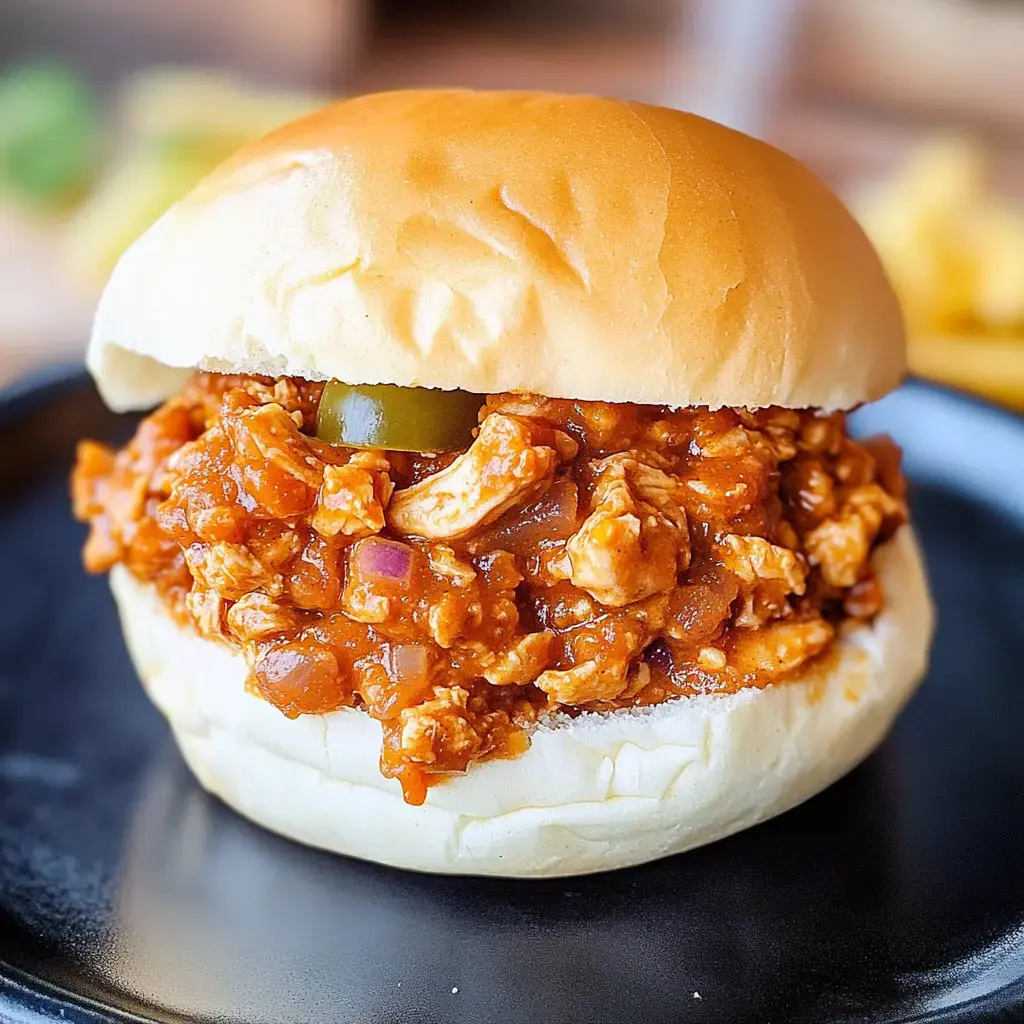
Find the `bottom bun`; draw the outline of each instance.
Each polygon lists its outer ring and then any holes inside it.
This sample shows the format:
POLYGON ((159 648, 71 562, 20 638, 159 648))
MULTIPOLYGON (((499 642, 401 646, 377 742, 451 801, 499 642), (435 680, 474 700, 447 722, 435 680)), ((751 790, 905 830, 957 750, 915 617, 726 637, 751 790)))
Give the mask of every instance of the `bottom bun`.
POLYGON ((676 699, 651 708, 557 717, 534 731, 530 748, 517 759, 488 761, 432 787, 423 806, 405 804, 399 784, 379 773, 381 726, 363 711, 349 709, 291 720, 244 688, 248 667, 240 654, 173 622, 154 590, 117 567, 111 578, 129 648, 148 693, 170 722, 184 757, 201 784, 251 820, 303 843, 373 861, 427 872, 524 877, 576 875, 638 864, 716 840, 782 812, 822 790, 864 758, 882 738, 925 670, 932 625, 932 612, 920 556, 911 528, 905 527, 873 556, 887 606, 871 625, 845 630, 834 652, 796 680, 764 689, 676 699))

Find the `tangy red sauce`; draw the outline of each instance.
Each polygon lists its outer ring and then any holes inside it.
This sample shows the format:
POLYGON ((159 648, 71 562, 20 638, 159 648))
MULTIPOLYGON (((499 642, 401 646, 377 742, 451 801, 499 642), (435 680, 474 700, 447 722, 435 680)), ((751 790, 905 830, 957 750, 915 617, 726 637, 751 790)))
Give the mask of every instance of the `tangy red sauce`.
POLYGON ((83 441, 71 483, 76 514, 91 525, 83 560, 96 573, 122 562, 138 579, 154 583, 178 619, 245 652, 252 667, 250 688, 290 717, 360 706, 383 725, 382 773, 400 779, 408 802, 422 803, 428 785, 483 759, 518 756, 529 744, 526 728, 541 714, 652 704, 696 692, 722 692, 784 680, 829 648, 839 621, 872 618, 883 604, 868 556, 905 518, 898 449, 884 439, 858 445, 846 436, 843 415, 790 410, 681 410, 503 395, 488 397, 480 417, 511 417, 558 465, 531 492, 452 540, 399 534, 390 523, 391 491, 428 484, 460 455, 364 454, 315 440, 315 416, 322 384, 198 373, 182 392, 145 420, 121 452, 83 441), (400 578, 375 576, 373 544, 396 541, 400 578), (366 509, 354 532, 333 532, 341 514, 350 530, 360 494, 366 509), (630 467, 618 492, 609 486, 619 464, 630 467), (660 483, 647 491, 637 473, 654 472, 660 483), (652 564, 678 554, 677 571, 652 564), (624 493, 632 511, 609 512, 624 493))

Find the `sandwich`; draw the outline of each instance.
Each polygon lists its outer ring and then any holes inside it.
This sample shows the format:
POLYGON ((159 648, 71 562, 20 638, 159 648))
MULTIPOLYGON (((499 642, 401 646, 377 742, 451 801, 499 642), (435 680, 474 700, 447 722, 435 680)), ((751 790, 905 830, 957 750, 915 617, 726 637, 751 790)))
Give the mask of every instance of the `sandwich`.
POLYGON ((901 311, 873 249, 843 204, 801 164, 766 144, 685 112, 588 96, 444 90, 396 92, 345 100, 284 127, 232 157, 145 233, 117 264, 98 308, 87 364, 112 409, 151 410, 123 449, 83 441, 71 479, 75 513, 88 527, 84 566, 109 575, 133 664, 199 782, 249 819, 303 843, 376 862, 429 872, 511 876, 566 876, 634 865, 710 842, 782 812, 832 784, 878 745, 925 671, 933 616, 896 447, 888 438, 851 438, 845 414, 895 388, 906 369, 901 311))

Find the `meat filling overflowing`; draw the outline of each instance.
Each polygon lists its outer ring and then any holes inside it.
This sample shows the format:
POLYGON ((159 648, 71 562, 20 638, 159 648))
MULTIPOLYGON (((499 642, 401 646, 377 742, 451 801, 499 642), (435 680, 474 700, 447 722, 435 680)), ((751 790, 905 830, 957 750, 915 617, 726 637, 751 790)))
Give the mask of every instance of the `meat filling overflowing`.
POLYGON ((780 683, 828 651, 844 622, 871 620, 884 603, 869 557, 907 518, 898 449, 885 439, 854 443, 846 434, 844 416, 808 410, 681 409, 555 400, 526 395, 489 395, 466 451, 437 455, 355 449, 326 444, 314 436, 320 383, 200 373, 142 424, 123 450, 83 441, 72 480, 75 514, 90 526, 83 562, 94 573, 122 564, 139 580, 154 584, 176 619, 245 653, 252 690, 290 717, 361 706, 383 726, 382 772, 401 781, 407 801, 422 803, 428 784, 485 759, 516 756, 527 748, 529 725, 552 710, 573 713, 655 704, 680 696, 780 683))

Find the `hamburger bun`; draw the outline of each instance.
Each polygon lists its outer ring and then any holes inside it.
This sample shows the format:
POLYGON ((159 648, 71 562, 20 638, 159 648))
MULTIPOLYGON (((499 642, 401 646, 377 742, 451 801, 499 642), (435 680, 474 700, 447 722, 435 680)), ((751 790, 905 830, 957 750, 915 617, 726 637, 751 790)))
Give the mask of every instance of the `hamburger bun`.
POLYGON ((290 719, 245 689, 247 665, 240 653, 174 623, 155 591, 118 566, 110 577, 133 661, 150 696, 170 722, 183 756, 203 786, 259 825, 310 845, 390 865, 430 872, 525 877, 575 875, 634 865, 716 840, 783 812, 826 787, 863 759, 883 737, 924 671, 933 619, 922 564, 911 527, 904 527, 873 556, 887 605, 872 624, 846 630, 831 654, 792 682, 730 694, 680 698, 648 709, 554 717, 534 731, 530 748, 516 759, 487 761, 431 789, 423 807, 404 803, 399 783, 380 775, 381 725, 359 709, 290 719))
POLYGON ((688 113, 589 96, 445 90, 384 93, 341 102, 283 128, 240 152, 151 228, 122 258, 102 298, 87 360, 107 401, 115 408, 142 408, 168 397, 192 368, 467 390, 482 393, 529 391, 553 397, 673 405, 849 408, 890 391, 904 372, 903 328, 896 300, 871 245, 839 200, 800 163, 761 142, 688 113))

